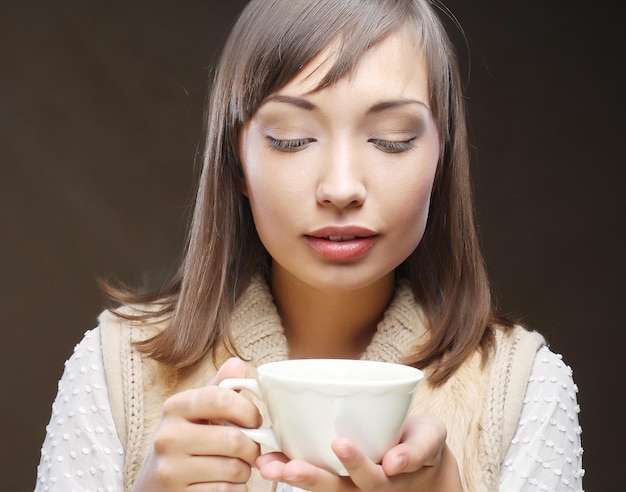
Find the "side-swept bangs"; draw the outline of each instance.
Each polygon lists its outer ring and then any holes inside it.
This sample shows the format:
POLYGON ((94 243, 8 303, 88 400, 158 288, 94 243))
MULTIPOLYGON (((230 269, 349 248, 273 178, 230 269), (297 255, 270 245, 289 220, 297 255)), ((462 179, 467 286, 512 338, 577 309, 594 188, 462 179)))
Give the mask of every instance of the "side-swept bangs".
POLYGON ((444 30, 437 17, 430 8, 425 8, 425 2, 389 0, 294 0, 289 2, 281 1, 251 2, 242 13, 224 49, 215 83, 218 98, 228 100, 228 125, 236 129, 253 115, 265 98, 286 84, 317 55, 334 42, 340 43, 337 57, 320 84, 320 89, 334 83, 349 73, 370 48, 395 31, 405 28, 414 36, 416 46, 423 49, 429 68, 431 103, 443 140, 447 139, 448 94, 451 50, 444 30))

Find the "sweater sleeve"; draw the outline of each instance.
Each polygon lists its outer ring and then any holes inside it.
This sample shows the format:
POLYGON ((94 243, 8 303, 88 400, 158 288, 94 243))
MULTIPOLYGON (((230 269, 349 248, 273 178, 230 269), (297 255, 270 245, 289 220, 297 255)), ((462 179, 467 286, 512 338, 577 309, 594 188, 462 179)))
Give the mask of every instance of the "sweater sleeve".
POLYGON ((35 492, 52 491, 66 492, 91 490, 104 492, 123 490, 124 453, 113 422, 105 380, 99 328, 87 332, 65 365, 65 369, 58 385, 58 392, 52 407, 52 411, 41 453, 41 457, 37 472, 35 492))
POLYGON ((582 491, 582 479, 584 472, 582 464, 581 430, 578 419, 579 408, 576 397, 577 388, 573 381, 571 369, 562 361, 561 356, 553 353, 545 345, 537 352, 528 383, 518 426, 501 468, 499 490, 510 492, 523 491, 582 491))

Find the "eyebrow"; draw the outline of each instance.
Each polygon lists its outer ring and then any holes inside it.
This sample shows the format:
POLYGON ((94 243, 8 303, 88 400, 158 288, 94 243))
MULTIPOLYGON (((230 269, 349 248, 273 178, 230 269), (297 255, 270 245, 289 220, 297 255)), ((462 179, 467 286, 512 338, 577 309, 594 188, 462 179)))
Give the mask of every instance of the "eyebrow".
POLYGON ((383 111, 400 107, 408 105, 417 104, 424 107, 425 109, 430 110, 429 106, 421 100, 413 99, 393 99, 395 100, 382 101, 369 108, 368 113, 378 113, 383 111))
MULTIPOLYGON (((383 101, 374 105, 368 109, 367 113, 370 114, 382 112, 391 109, 408 105, 415 104, 422 105, 425 109, 430 110, 429 106, 421 100, 413 99, 393 99, 391 100, 383 101)), ((263 103, 276 102, 290 104, 305 110, 310 111, 317 109, 315 105, 308 100, 296 97, 285 95, 275 94, 269 96, 263 103)))
POLYGON ((277 102, 290 104, 309 111, 316 109, 316 106, 310 102, 304 99, 291 96, 275 94, 276 95, 270 95, 263 103, 272 102, 277 102))

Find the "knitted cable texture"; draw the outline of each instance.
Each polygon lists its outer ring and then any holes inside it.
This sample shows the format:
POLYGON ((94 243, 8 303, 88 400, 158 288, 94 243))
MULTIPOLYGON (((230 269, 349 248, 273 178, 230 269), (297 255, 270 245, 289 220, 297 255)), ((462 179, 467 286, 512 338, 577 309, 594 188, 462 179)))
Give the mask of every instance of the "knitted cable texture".
POLYGON ((128 422, 127 433, 125 482, 127 490, 132 490, 137 475, 142 464, 139 457, 140 453, 143 434, 143 395, 142 358, 133 345, 133 332, 141 338, 145 336, 140 326, 134 330, 128 330, 127 334, 126 355, 128 363, 124 364, 126 375, 126 385, 129 389, 127 396, 126 407, 128 410, 127 418, 128 422))
POLYGON ((279 316, 268 287, 261 279, 257 278, 250 284, 237 303, 232 315, 232 337, 236 342, 237 348, 245 360, 254 361, 254 366, 269 362, 287 359, 288 355, 287 340, 282 330, 279 316))
POLYGON ((484 444, 480 449, 482 455, 480 459, 489 490, 497 490, 499 469, 496 465, 500 463, 500 445, 503 422, 505 403, 511 375, 511 366, 517 344, 519 340, 519 336, 512 335, 506 336, 501 330, 496 330, 496 342, 500 350, 495 352, 491 373, 491 379, 492 383, 490 388, 488 404, 486 405, 484 418, 487 423, 481 436, 484 444))
POLYGON ((396 290, 396 294, 389 306, 383 318, 379 324, 370 344, 362 355, 362 359, 392 362, 401 362, 407 351, 416 345, 426 334, 426 329, 421 318, 421 310, 416 306, 412 292, 406 282, 402 281, 396 290))

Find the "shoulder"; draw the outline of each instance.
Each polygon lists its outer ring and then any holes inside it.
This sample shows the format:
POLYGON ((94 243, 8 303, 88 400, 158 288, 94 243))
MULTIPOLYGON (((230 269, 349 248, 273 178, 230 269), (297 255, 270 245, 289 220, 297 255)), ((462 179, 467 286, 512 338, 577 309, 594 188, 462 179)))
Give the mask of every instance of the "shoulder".
POLYGON ((521 397, 517 398, 520 393, 523 395, 537 352, 546 343, 544 337, 537 332, 528 330, 520 326, 515 326, 511 328, 504 328, 498 327, 494 329, 495 339, 495 348, 492 357, 492 368, 491 373, 492 383, 497 391, 502 391, 504 396, 508 397, 510 395, 518 400, 516 403, 521 404, 521 397))
POLYGON ((83 358, 91 354, 98 355, 100 348, 100 327, 98 326, 85 332, 84 333, 81 339, 75 346, 69 360, 70 361, 83 358))
POLYGON ((544 415, 550 413, 552 418, 541 420, 541 424, 556 427, 571 443, 580 434, 581 430, 577 420, 580 409, 577 400, 578 387, 574 381, 572 368, 564 361, 562 355, 554 352, 547 346, 543 346, 537 353, 528 381, 524 403, 524 413, 532 416, 528 420, 534 420, 537 415, 544 415))
POLYGON ((132 366, 138 364, 143 357, 137 349, 136 343, 150 338, 163 331, 169 322, 167 317, 149 317, 150 313, 159 311, 157 306, 129 306, 120 307, 114 311, 108 310, 103 311, 98 318, 104 366, 106 372, 108 384, 114 386, 121 385, 125 371, 136 371, 132 366))
POLYGON ((62 379, 75 385, 76 378, 88 379, 90 374, 97 374, 96 378, 100 380, 103 367, 100 328, 98 327, 85 332, 82 338, 75 346, 71 355, 65 363, 64 372, 62 379))
POLYGON ((522 399, 538 350, 546 344, 543 336, 537 332, 528 330, 520 326, 515 326, 511 328, 504 328, 498 327, 494 329, 495 339, 495 347, 491 362, 492 366, 491 370, 492 390, 495 398, 501 398, 503 402, 507 400, 516 407, 521 408, 522 399))
POLYGON ((538 350, 545 345, 545 340, 541 334, 526 329, 520 326, 516 326, 512 328, 498 328, 494 329, 496 343, 495 350, 492 355, 490 377, 490 392, 486 409, 486 416, 502 436, 499 454, 501 460, 516 430, 523 404, 528 382, 538 350))
POLYGON ((525 404, 529 403, 531 400, 536 401, 543 397, 549 399, 554 397, 560 400, 570 401, 575 401, 578 388, 574 382, 573 377, 573 370, 563 359, 562 355, 554 352, 545 344, 537 352, 529 378, 525 404))
POLYGON ((104 381, 104 369, 100 331, 100 326, 85 332, 82 338, 75 346, 71 355, 65 362, 61 383, 72 387, 72 393, 75 394, 80 390, 79 386, 83 385, 90 393, 92 389, 100 389, 99 382, 104 381), (88 381, 96 381, 96 386, 90 385, 88 381))
POLYGON ((496 354, 501 353, 507 360, 513 355, 527 360, 529 355, 534 356, 539 348, 546 343, 544 337, 538 332, 529 330, 519 325, 508 328, 498 326, 493 329, 495 335, 496 345, 496 354))
POLYGON ((102 311, 98 318, 99 326, 103 332, 107 332, 111 330, 127 332, 132 332, 133 336, 133 341, 137 341, 144 337, 148 337, 153 336, 165 329, 169 323, 170 316, 166 314, 160 314, 162 306, 157 304, 150 305, 125 305, 115 309, 109 309, 102 311))
POLYGON ((547 344, 540 347, 537 353, 537 356, 534 362, 534 368, 541 372, 545 371, 558 373, 570 377, 573 371, 569 365, 567 365, 560 353, 554 352, 547 344))

